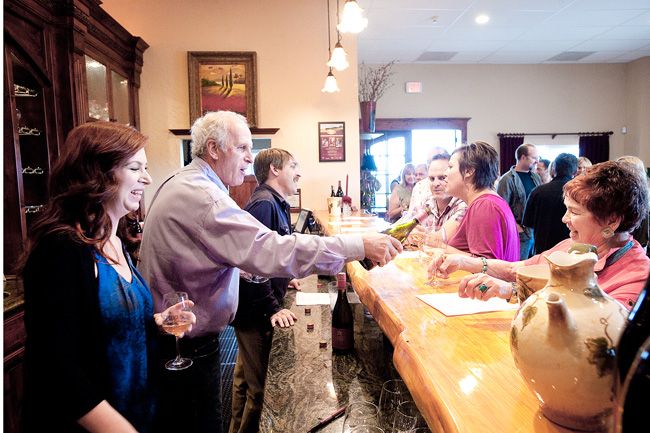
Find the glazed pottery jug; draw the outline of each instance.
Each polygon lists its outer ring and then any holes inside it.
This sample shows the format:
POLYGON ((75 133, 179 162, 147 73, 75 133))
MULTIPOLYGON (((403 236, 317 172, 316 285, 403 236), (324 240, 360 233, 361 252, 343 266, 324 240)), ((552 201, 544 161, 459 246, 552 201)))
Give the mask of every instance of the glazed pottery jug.
POLYGON ((598 259, 595 253, 575 254, 557 251, 546 257, 550 267, 550 279, 544 288, 528 297, 513 319, 510 341, 515 363, 526 383, 539 400, 542 413, 550 420, 565 427, 581 430, 603 430, 607 428, 613 408, 613 398, 615 350, 627 316, 627 310, 597 286, 597 279, 593 269, 598 259))

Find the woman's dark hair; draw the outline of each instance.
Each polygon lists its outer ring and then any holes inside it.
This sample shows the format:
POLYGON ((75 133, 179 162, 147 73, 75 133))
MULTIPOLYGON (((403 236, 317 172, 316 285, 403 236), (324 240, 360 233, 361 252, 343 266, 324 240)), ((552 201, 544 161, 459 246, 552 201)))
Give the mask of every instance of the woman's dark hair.
POLYGON ((29 246, 21 265, 25 261, 30 249, 37 245, 40 239, 49 234, 64 233, 84 244, 91 245, 100 252, 111 235, 112 223, 106 211, 106 204, 116 197, 118 187, 115 172, 125 161, 145 146, 147 138, 132 127, 106 122, 93 122, 78 126, 69 133, 62 151, 53 168, 49 180, 50 201, 35 223, 31 233, 29 246))
POLYGON ((577 176, 564 186, 564 194, 586 208, 599 222, 604 223, 612 216, 622 218, 616 232, 632 232, 648 214, 648 188, 646 179, 642 178, 636 171, 625 164, 612 161, 606 161, 592 166, 585 175, 577 176))
POLYGON ((458 153, 459 155, 459 171, 463 176, 469 171, 474 171, 471 181, 476 190, 481 190, 486 188, 493 189, 495 182, 498 177, 498 155, 496 151, 489 143, 478 141, 458 148, 453 151, 452 155, 458 153))

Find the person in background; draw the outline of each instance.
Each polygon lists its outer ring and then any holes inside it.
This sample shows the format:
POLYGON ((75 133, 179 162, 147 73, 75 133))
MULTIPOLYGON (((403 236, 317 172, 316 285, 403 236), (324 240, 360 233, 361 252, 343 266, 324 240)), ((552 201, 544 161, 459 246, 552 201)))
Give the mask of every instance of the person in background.
POLYGON ((390 196, 388 207, 387 216, 388 221, 393 222, 397 221, 402 215, 403 211, 408 210, 409 205, 413 188, 416 182, 416 177, 415 166, 409 162, 403 167, 401 175, 401 181, 393 190, 390 196))
POLYGON ((592 162, 586 157, 579 157, 578 160, 578 175, 582 175, 586 174, 586 173, 591 166, 592 168, 592 162))
POLYGON ((437 146, 433 146, 429 151, 427 157, 427 163, 423 168, 421 173, 418 173, 418 167, 416 167, 416 185, 414 186, 409 205, 409 211, 413 211, 416 207, 421 209, 427 201, 431 199, 431 193, 430 184, 428 176, 428 167, 435 155, 447 153, 447 152, 443 147, 437 146))
MULTIPOLYGON (((628 166, 636 171, 640 178, 645 181, 645 184, 648 185, 648 179, 645 165, 641 159, 635 156, 622 156, 617 159, 617 162, 630 165, 628 166)), ((647 248, 649 236, 649 221, 648 214, 641 222, 639 226, 633 231, 632 235, 649 254, 650 250, 647 248)))
POLYGON ((569 236, 569 230, 562 220, 566 210, 563 198, 563 186, 574 177, 577 171, 577 158, 573 155, 566 153, 561 153, 554 161, 556 176, 547 184, 540 185, 532 191, 526 205, 522 223, 525 227, 533 229, 535 248, 536 253, 540 253, 549 249, 569 236))
MULTIPOLYGON (((398 240, 382 234, 346 235, 323 237, 301 234, 281 235, 269 229, 247 212, 239 208, 229 196, 227 187, 241 185, 252 158, 252 137, 245 118, 233 112, 222 111, 208 113, 196 120, 191 128, 193 162, 174 173, 163 183, 152 199, 144 229, 141 250, 140 270, 151 285, 155 304, 160 305, 164 294, 176 290, 188 292, 195 302, 194 310, 198 324, 188 337, 181 339, 181 353, 194 359, 194 365, 181 373, 163 371, 160 395, 160 431, 177 432, 222 432, 221 382, 219 348, 219 334, 233 319, 237 308, 239 289, 239 269, 258 276, 267 277, 298 278, 315 273, 332 274, 338 273, 347 261, 368 258, 381 266, 390 261, 403 249, 398 240)), ((163 349, 170 356, 176 351, 173 342, 163 349)))
POLYGON ((516 223, 508 204, 494 190, 494 184, 498 174, 498 156, 496 150, 487 143, 479 141, 456 149, 451 155, 447 172, 447 193, 465 202, 468 207, 455 235, 449 238, 449 250, 460 253, 512 261, 519 259, 519 243, 516 223))
POLYGON ((539 176, 543 184, 549 183, 553 177, 550 173, 550 167, 551 163, 548 159, 540 158, 536 166, 536 171, 539 176))
POLYGON ((497 190, 498 194, 508 203, 517 223, 517 230, 519 234, 520 244, 520 259, 525 259, 532 255, 534 248, 534 236, 531 229, 523 226, 522 221, 527 200, 531 192, 535 187, 539 186, 542 182, 539 176, 534 170, 538 160, 538 155, 536 147, 532 144, 522 144, 516 150, 516 165, 512 166, 509 171, 503 174, 499 179, 497 190))
MULTIPOLYGON (((450 155, 447 153, 441 153, 434 156, 429 166, 428 174, 431 194, 431 198, 425 203, 425 208, 428 208, 430 213, 425 223, 415 227, 411 234, 411 242, 417 245, 419 237, 420 240, 426 231, 432 227, 444 227, 447 239, 451 238, 456 232, 464 216, 467 209, 467 204, 460 199, 452 196, 447 193, 447 171, 449 164, 450 155)), ((417 208, 413 210, 418 213, 422 208, 417 208)))
MULTIPOLYGON (((232 415, 229 433, 257 432, 263 403, 264 389, 274 326, 287 327, 292 326, 297 318, 291 311, 283 307, 284 297, 289 286, 296 288, 299 284, 298 280, 286 278, 272 278, 258 284, 240 277, 239 288, 239 303, 233 324, 238 344, 237 358, 234 370, 232 405, 232 415)), ((292 234, 291 225, 290 206, 286 198, 297 193, 300 174, 297 162, 289 152, 282 149, 273 148, 262 150, 254 159, 254 172, 259 185, 255 190, 244 209, 267 227, 282 235, 292 234)))
MULTIPOLYGON (((494 297, 514 300, 516 271, 519 267, 546 262, 544 256, 556 251, 566 251, 575 243, 589 244, 596 247, 598 259, 594 269, 599 287, 630 310, 644 286, 650 269, 650 260, 639 243, 631 237, 631 232, 648 213, 648 188, 637 174, 626 165, 611 160, 594 166, 586 174, 577 176, 564 186, 564 200, 567 210, 563 219, 570 232, 570 238, 562 241, 550 249, 527 260, 512 262, 453 254, 440 259, 430 267, 430 273, 435 269, 443 276, 458 269, 477 273, 463 278, 459 286, 459 296, 485 300, 494 297), (480 285, 485 285, 488 289, 480 290, 480 285)), ((528 295, 519 293, 520 298, 528 295)))
POLYGON ((117 235, 118 222, 127 214, 138 210, 144 189, 151 183, 145 151, 147 138, 131 127, 101 121, 81 125, 71 131, 49 178, 50 201, 34 225, 24 269, 26 345, 24 423, 26 432, 150 432, 155 406, 155 371, 159 362, 155 355, 156 324, 162 324, 161 315, 155 315, 150 290, 130 260, 122 240, 117 235))

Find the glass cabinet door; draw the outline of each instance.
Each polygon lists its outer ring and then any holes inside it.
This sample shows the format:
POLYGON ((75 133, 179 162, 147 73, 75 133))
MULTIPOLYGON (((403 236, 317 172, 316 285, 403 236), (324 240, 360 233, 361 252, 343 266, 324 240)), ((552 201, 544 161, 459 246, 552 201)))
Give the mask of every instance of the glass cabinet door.
POLYGON ((107 69, 105 65, 95 60, 86 54, 85 59, 87 87, 89 116, 91 119, 110 121, 107 88, 107 69))
POLYGON ((113 113, 113 119, 119 123, 128 125, 130 124, 129 109, 129 84, 127 78, 114 71, 111 71, 111 85, 112 91, 113 113))

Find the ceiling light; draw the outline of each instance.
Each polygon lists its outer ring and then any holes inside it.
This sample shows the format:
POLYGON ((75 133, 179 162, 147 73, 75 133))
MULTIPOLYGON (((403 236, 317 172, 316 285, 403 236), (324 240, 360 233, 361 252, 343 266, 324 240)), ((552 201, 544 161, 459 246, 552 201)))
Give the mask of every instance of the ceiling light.
POLYGON ((320 90, 325 93, 330 93, 339 92, 340 90, 337 84, 336 78, 334 76, 332 72, 332 71, 331 67, 324 83, 324 87, 320 90))
POLYGON ((335 46, 330 59, 327 63, 327 67, 328 66, 332 67, 338 71, 343 71, 349 67, 349 63, 347 60, 347 54, 339 41, 335 46))
POLYGON ((338 30, 342 33, 358 33, 367 28, 368 20, 361 15, 363 11, 355 0, 347 0, 344 6, 341 20, 337 27, 338 30))
POLYGON ((478 24, 485 24, 490 21, 490 17, 484 14, 483 14, 476 16, 475 21, 478 24))

